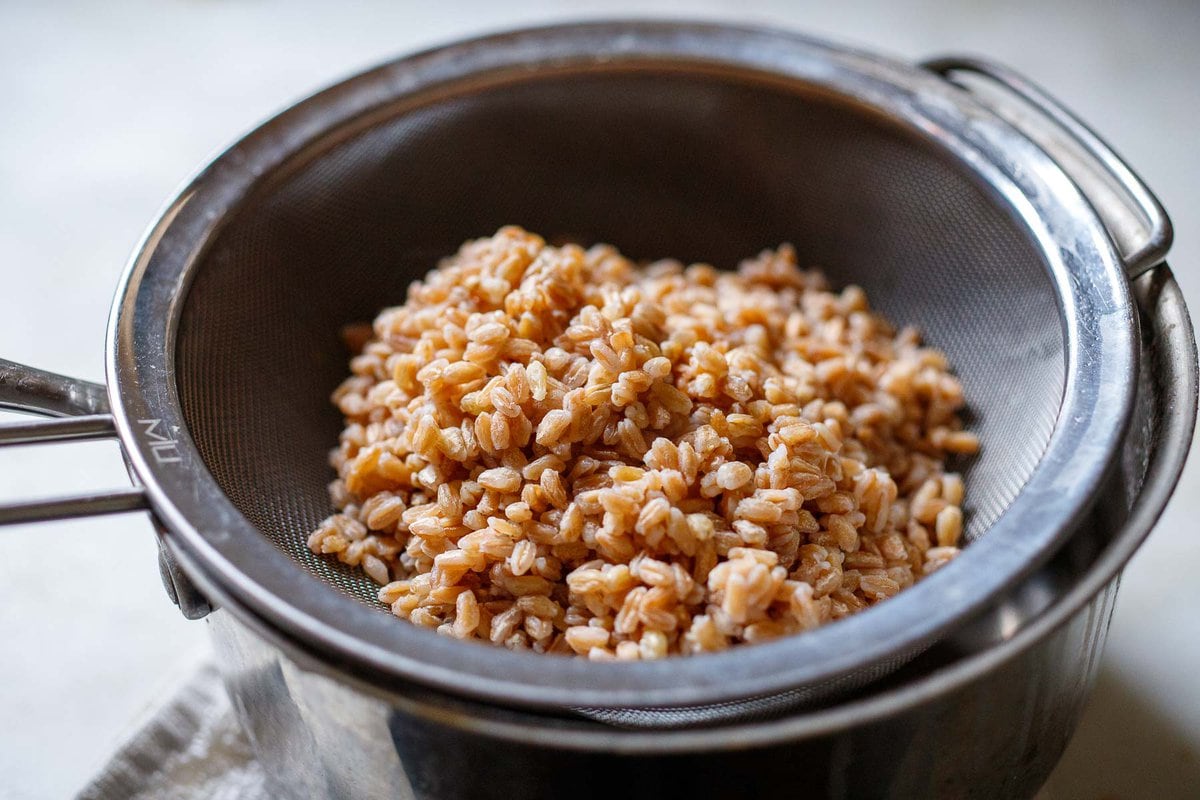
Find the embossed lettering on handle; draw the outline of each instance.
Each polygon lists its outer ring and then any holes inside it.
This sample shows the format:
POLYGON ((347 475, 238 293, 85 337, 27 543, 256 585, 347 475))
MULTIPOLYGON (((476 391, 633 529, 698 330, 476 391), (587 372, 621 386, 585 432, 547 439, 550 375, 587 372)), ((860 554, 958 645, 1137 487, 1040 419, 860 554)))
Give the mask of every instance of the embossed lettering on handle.
POLYGON ((154 418, 136 420, 143 429, 142 433, 156 462, 162 465, 178 463, 182 460, 179 454, 177 441, 165 430, 161 419, 154 418))

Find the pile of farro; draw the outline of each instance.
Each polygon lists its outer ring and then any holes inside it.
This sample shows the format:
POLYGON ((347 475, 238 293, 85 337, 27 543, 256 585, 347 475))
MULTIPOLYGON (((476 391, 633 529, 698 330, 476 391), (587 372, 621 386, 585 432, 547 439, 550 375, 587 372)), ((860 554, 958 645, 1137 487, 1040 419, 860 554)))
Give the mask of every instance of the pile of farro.
POLYGON ((610 247, 552 246, 520 228, 506 227, 491 238, 470 242, 409 290, 407 303, 381 312, 370 331, 359 331, 352 373, 333 396, 347 423, 331 461, 339 476, 330 486, 336 513, 311 534, 309 547, 362 569, 381 586, 378 597, 398 616, 449 635, 537 651, 622 659, 646 659, 719 650, 810 629, 892 596, 955 556, 962 528, 963 481, 942 469, 946 454, 975 452, 978 438, 961 427, 962 390, 940 352, 922 346, 911 328, 897 332, 870 311, 861 288, 829 292, 820 273, 800 271, 790 245, 762 253, 733 272, 663 260, 640 268, 610 247))

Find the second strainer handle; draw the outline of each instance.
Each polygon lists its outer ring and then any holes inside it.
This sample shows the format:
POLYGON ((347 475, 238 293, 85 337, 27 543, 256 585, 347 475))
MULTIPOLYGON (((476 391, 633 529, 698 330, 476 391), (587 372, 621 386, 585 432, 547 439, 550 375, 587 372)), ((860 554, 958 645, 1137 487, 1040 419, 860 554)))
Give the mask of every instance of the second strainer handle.
POLYGON ((1162 204, 1145 183, 1109 145, 1068 109, 1033 82, 1003 65, 975 58, 950 56, 924 61, 921 66, 949 80, 958 72, 984 77, 1006 90, 1010 96, 1005 97, 989 93, 985 99, 995 112, 1019 128, 1058 161, 1092 204, 1112 238, 1131 278, 1135 278, 1164 261, 1173 240, 1173 226, 1162 204))

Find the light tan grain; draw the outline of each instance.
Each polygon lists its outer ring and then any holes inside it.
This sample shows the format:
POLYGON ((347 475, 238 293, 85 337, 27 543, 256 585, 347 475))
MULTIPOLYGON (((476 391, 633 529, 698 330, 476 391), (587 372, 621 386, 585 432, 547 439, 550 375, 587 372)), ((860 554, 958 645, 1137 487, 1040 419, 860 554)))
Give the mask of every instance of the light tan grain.
POLYGON ((331 461, 337 473, 329 494, 339 512, 321 523, 307 541, 314 552, 360 569, 381 586, 377 597, 398 616, 447 635, 547 653, 572 653, 595 660, 642 660, 713 651, 809 630, 892 596, 954 558, 962 535, 963 481, 943 469, 946 456, 978 451, 978 438, 960 425, 963 391, 941 354, 870 312, 865 293, 856 286, 831 294, 819 273, 800 271, 790 245, 763 253, 730 272, 663 261, 641 269, 610 247, 549 246, 538 236, 510 226, 487 238, 467 243, 358 335, 350 376, 333 395, 347 423, 331 461))

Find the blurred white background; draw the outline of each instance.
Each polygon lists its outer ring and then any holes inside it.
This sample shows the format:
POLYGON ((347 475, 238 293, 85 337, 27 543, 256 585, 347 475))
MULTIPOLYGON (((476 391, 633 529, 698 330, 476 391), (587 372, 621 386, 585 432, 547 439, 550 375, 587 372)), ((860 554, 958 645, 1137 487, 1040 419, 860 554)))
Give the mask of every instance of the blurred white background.
MULTIPOLYGON (((1109 138, 1157 191, 1174 218, 1178 237, 1171 261, 1194 312, 1200 312, 1200 157, 1195 128, 1200 119, 1200 3, 1013 0, 939 2, 576 2, 372 2, 309 3, 260 0, 175 0, 50 3, 3 0, 0 11, 0 356, 100 382, 107 307, 125 259, 163 202, 200 161, 253 124, 324 84, 405 51, 484 31, 561 19, 626 15, 689 16, 781 25, 915 59, 949 51, 981 54, 1006 62, 1042 82, 1109 138)), ((153 532, 143 516, 0 529, 0 798, 60 798, 76 792, 154 703, 208 654, 204 624, 184 621, 161 591, 153 532)), ((1200 547, 1195 521, 1200 514, 1200 457, 1197 453, 1163 522, 1127 570, 1098 689, 1078 736, 1045 792, 1048 799, 1195 798, 1200 792, 1200 547)), ((120 485, 127 480, 114 443, 4 451, 0 460, 0 500, 120 485)))

